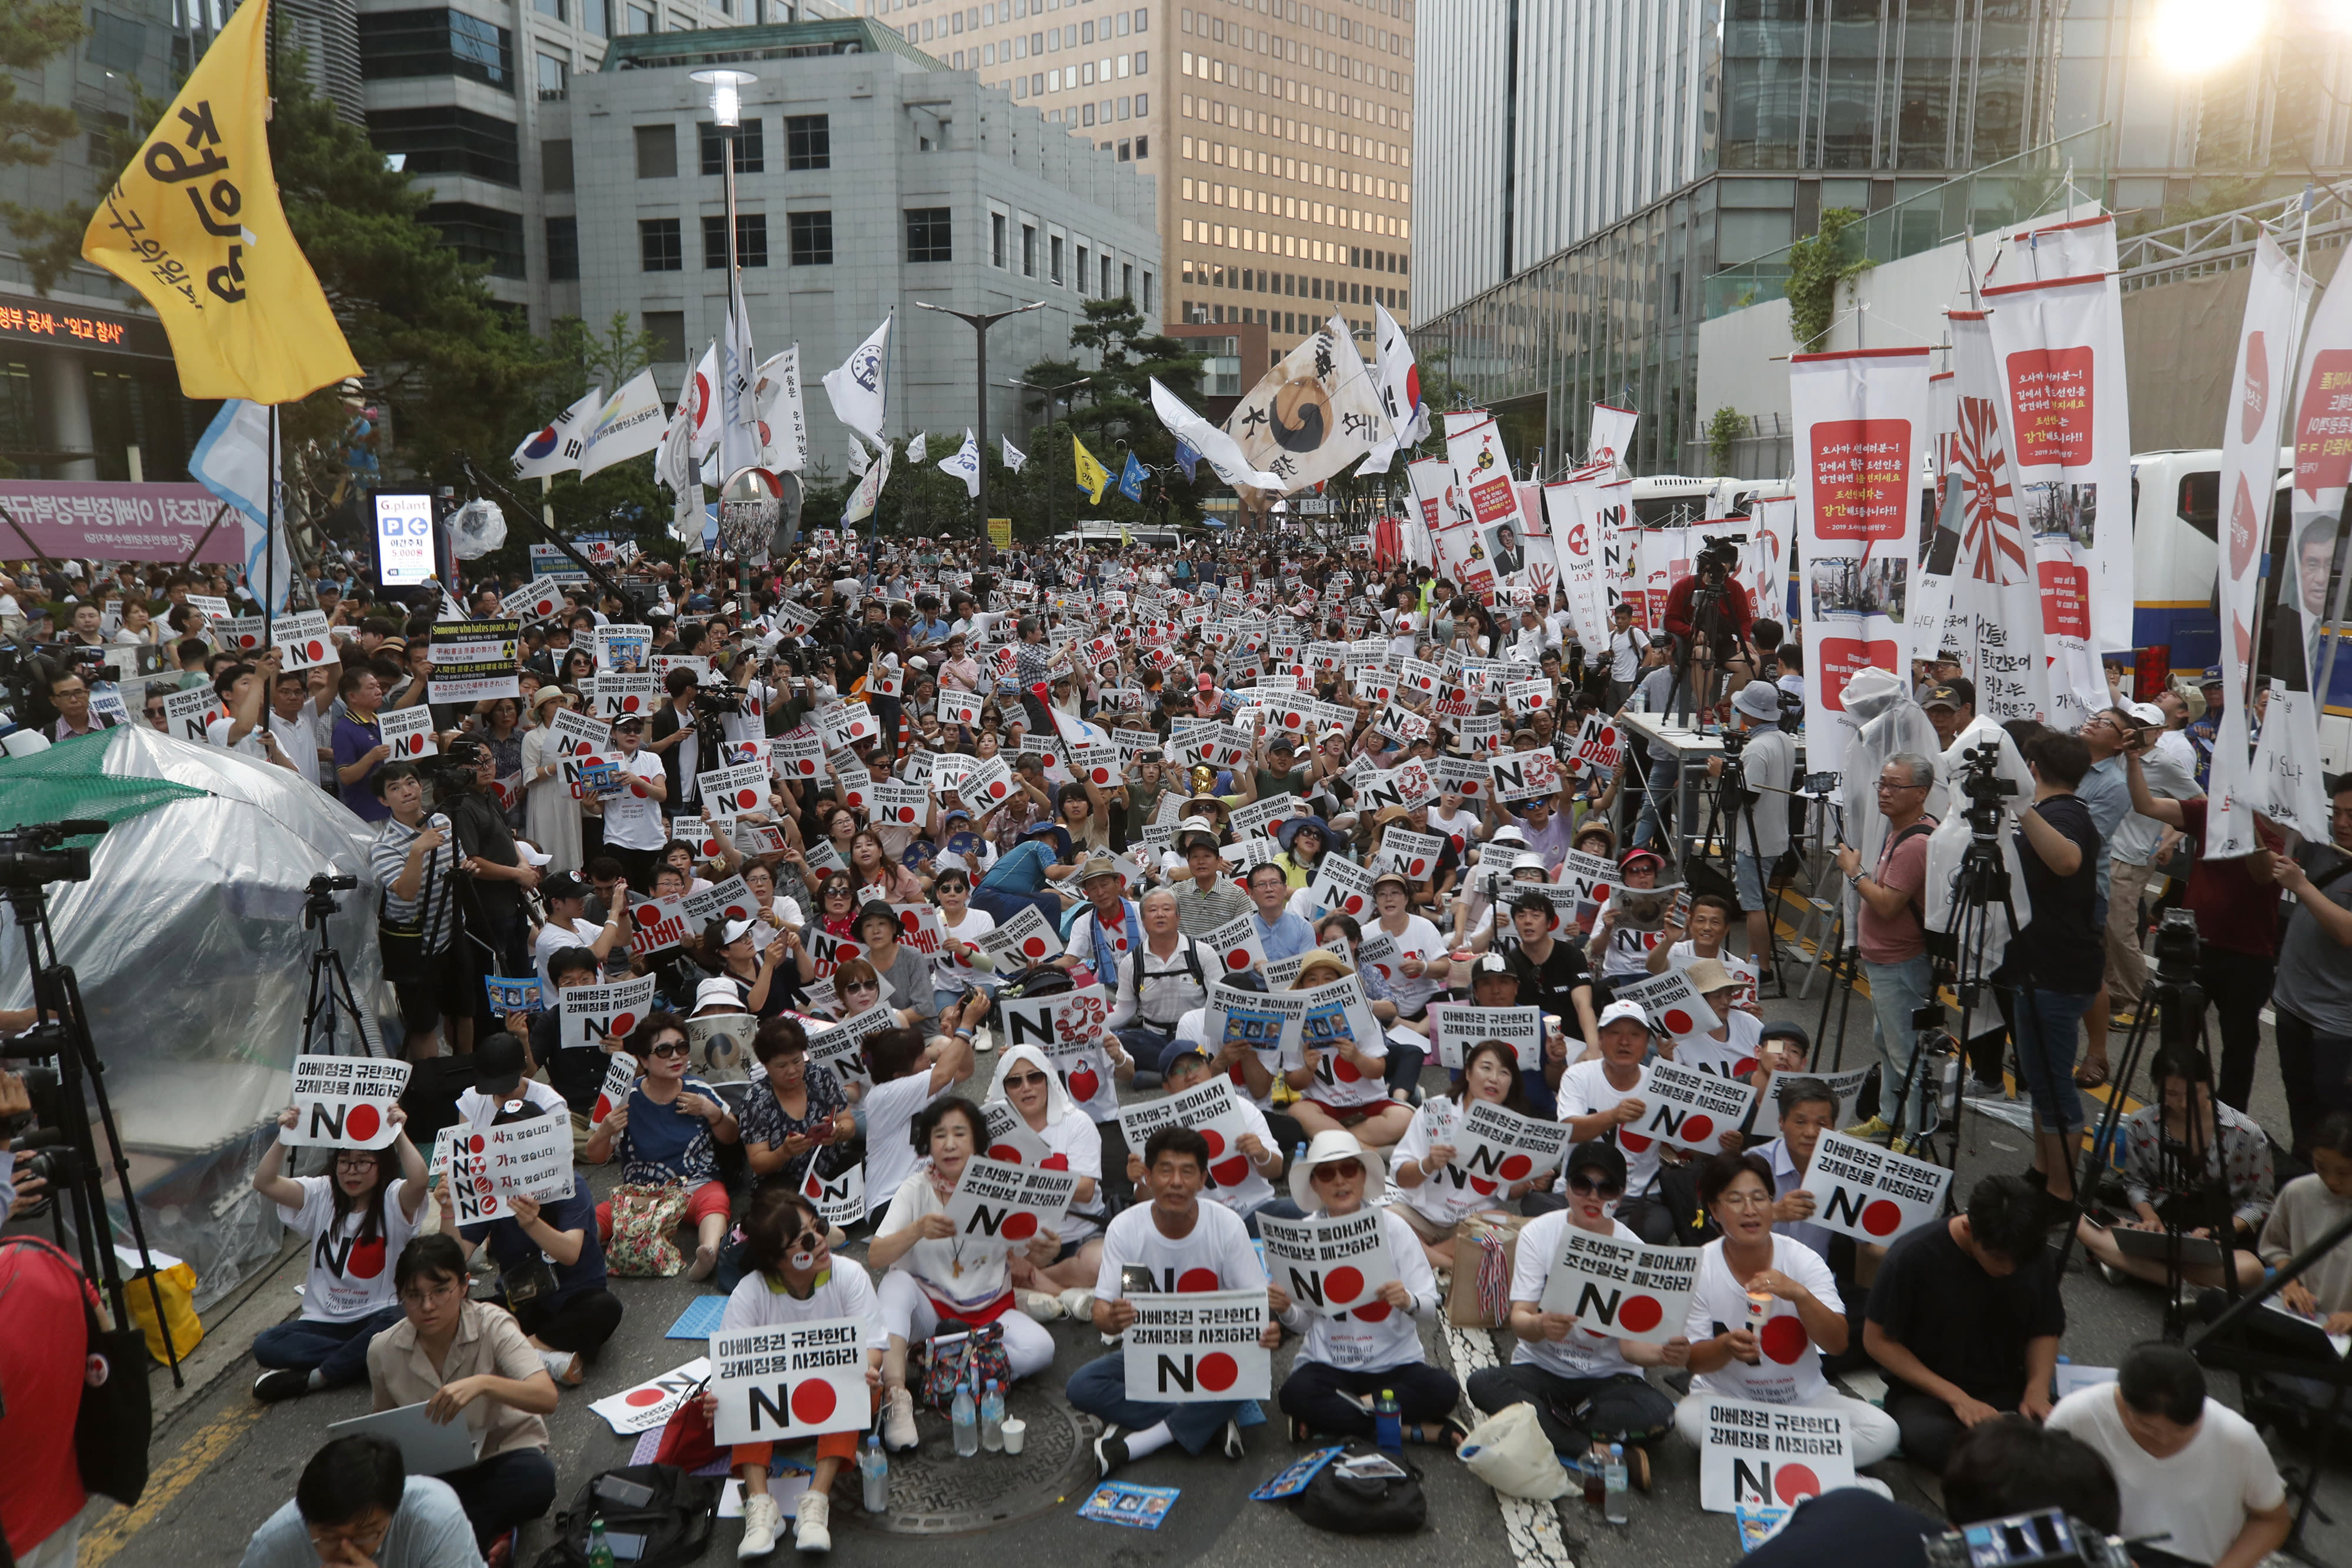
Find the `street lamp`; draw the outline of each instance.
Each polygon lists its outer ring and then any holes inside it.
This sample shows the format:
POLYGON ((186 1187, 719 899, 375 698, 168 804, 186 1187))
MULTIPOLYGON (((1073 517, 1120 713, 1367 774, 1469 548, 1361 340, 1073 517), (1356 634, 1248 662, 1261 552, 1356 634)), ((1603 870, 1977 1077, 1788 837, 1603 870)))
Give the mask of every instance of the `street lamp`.
POLYGON ((993 314, 967 312, 917 300, 917 308, 950 315, 971 325, 976 332, 978 405, 976 440, 978 461, 977 481, 980 532, 983 541, 986 559, 993 560, 993 544, 988 538, 986 443, 988 433, 986 394, 987 385, 986 334, 989 328, 1005 318, 1045 308, 1046 301, 1040 300, 993 314))
MULTIPOLYGON (((1055 402, 1077 388, 1090 384, 1092 377, 1083 377, 1059 387, 1046 388, 1015 380, 999 384, 1039 392, 1045 397, 1047 403, 1047 424, 1049 431, 1054 420, 1053 409, 1055 402)), ((1045 474, 1049 540, 1054 537, 1053 470, 1050 464, 1045 474)))
MULTIPOLYGON (((741 89, 759 79, 755 73, 729 68, 709 68, 690 72, 690 78, 710 88, 709 109, 722 145, 722 172, 730 327, 726 339, 730 350, 724 375, 730 392, 721 417, 732 423, 750 396, 755 366, 738 362, 737 345, 750 341, 748 313, 741 296, 736 183, 736 143, 741 125, 741 89)), ((735 472, 721 472, 721 517, 739 525, 730 534, 732 545, 746 559, 752 552, 746 529, 762 518, 771 529, 782 512, 775 478, 758 470, 756 449, 749 465, 735 472)), ((739 452, 730 432, 722 435, 721 455, 739 452)))

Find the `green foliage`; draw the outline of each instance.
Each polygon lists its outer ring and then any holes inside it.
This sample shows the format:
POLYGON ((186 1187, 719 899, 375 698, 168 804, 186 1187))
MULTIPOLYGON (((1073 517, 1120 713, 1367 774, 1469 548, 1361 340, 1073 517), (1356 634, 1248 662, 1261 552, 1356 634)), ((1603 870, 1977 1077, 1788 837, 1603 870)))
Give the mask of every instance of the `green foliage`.
POLYGON ((567 407, 593 386, 602 386, 609 395, 652 363, 662 343, 653 333, 632 327, 629 312, 615 311, 600 335, 577 317, 563 317, 552 322, 548 350, 556 367, 546 391, 551 402, 567 407))
POLYGON ((1727 474, 1731 465, 1734 442, 1747 432, 1748 420, 1735 408, 1727 404, 1715 411, 1706 429, 1710 472, 1718 475, 1727 474))
POLYGON ((1863 221, 1863 214, 1842 206, 1822 212, 1817 234, 1790 246, 1790 273, 1784 290, 1790 303, 1791 336, 1800 352, 1811 350, 1834 322, 1838 290, 1848 281, 1876 265, 1867 258, 1851 255, 1843 238, 1847 231, 1863 221))
POLYGON ((46 165, 56 147, 77 131, 78 119, 70 106, 39 103, 20 97, 13 72, 37 73, 55 56, 80 40, 89 32, 79 5, 70 0, 0 0, 0 165, 46 165))

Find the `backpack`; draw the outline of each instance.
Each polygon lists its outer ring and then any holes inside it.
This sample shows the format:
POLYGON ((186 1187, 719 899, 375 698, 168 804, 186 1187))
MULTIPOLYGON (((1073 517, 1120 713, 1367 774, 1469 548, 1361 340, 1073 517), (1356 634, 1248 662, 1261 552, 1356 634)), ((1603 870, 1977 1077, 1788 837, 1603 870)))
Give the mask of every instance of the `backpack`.
POLYGON ((586 1568, 590 1523, 603 1520, 609 1542, 616 1535, 642 1538, 642 1551, 627 1559, 637 1568, 678 1568, 701 1557, 712 1534, 724 1479, 689 1475, 674 1466, 654 1465, 619 1467, 601 1472, 581 1487, 570 1507, 554 1517, 555 1540, 540 1554, 534 1568, 586 1568), (598 1491, 614 1481, 651 1490, 652 1496, 641 1503, 626 1506, 598 1491))
POLYGON ((1353 1442, 1314 1475, 1303 1490, 1289 1501, 1292 1511, 1304 1522, 1318 1529, 1343 1534, 1409 1533, 1424 1528, 1427 1521, 1427 1503, 1417 1467, 1400 1454, 1387 1454, 1370 1444, 1353 1442), (1375 1455, 1386 1458, 1407 1472, 1402 1478, 1355 1479, 1339 1474, 1338 1465, 1348 1460, 1375 1455))

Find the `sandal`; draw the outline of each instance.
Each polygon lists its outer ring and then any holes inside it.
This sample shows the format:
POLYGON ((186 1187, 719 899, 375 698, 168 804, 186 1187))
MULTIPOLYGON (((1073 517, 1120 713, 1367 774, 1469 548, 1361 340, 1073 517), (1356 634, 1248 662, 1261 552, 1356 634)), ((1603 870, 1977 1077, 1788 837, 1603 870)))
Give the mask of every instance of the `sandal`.
POLYGON ((1469 1435, 1469 1427, 1456 1416, 1447 1416, 1438 1427, 1438 1436, 1433 1438, 1423 1437, 1421 1440, 1433 1444, 1442 1444, 1451 1452, 1457 1452, 1469 1435))
POLYGON ((2093 1089, 2104 1086, 2107 1082, 2108 1064, 2103 1060, 2086 1060, 2074 1070, 2073 1081, 2079 1088, 2093 1089))
POLYGON ((1650 1455, 1646 1448, 1639 1445, 1628 1445, 1624 1452, 1633 1487, 1646 1495, 1652 1490, 1653 1478, 1650 1455))
POLYGON ((1294 1446, 1305 1447, 1313 1443, 1315 1435, 1309 1425, 1299 1417, 1294 1416, 1289 1419, 1289 1437, 1294 1446))

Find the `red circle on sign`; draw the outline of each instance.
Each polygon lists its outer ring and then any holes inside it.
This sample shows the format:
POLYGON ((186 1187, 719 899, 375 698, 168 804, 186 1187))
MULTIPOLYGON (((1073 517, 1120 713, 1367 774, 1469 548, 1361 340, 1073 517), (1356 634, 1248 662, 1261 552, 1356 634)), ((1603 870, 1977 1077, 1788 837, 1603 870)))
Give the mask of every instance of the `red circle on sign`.
POLYGON ((1683 1125, 1684 1141, 1686 1146, 1695 1146, 1707 1138, 1713 1132, 1712 1117, 1703 1114, 1694 1113, 1686 1118, 1683 1125))
POLYGON ((1177 1291, 1181 1293, 1212 1292, 1221 1289, 1219 1278, 1215 1270, 1203 1268, 1194 1268, 1185 1271, 1178 1277, 1177 1291))
POLYGON ((813 1171, 805 1183, 803 1190, 806 1195, 813 1198, 820 1197, 823 1191, 822 1179, 813 1171))
POLYGON ((647 1387, 632 1391, 625 1396, 625 1403, 632 1406, 643 1408, 658 1403, 666 1396, 659 1388, 647 1387))
POLYGON ((1203 1129, 1201 1134, 1208 1146, 1210 1154, 1213 1159, 1222 1156, 1226 1147, 1226 1143, 1223 1134, 1213 1129, 1203 1129))
POLYGON ((1478 1177, 1470 1177, 1469 1181, 1474 1189, 1484 1195, 1490 1196, 1497 1190, 1498 1184, 1491 1180, 1478 1177))
POLYGON ((633 1014, 624 1012, 618 1015, 613 1019, 611 1031, 614 1035, 625 1038, 634 1029, 636 1019, 633 1014))
POLYGON ((1001 1228, 1001 1233, 1009 1239, 1025 1240, 1034 1236, 1037 1230, 1037 1221, 1033 1214, 1020 1213, 1007 1217, 1001 1228))
POLYGON ((1225 961, 1229 968, 1237 971, 1247 968, 1252 961, 1246 950, 1237 948, 1227 954, 1225 961))
POLYGON ((1756 1065, 1755 1058, 1741 1058, 1735 1063, 1732 1076, 1741 1078, 1748 1077, 1754 1071, 1756 1065))
POLYGON ((838 1405, 838 1396, 832 1385, 821 1379, 812 1378, 803 1383, 793 1391, 790 1402, 795 1420, 803 1424, 815 1424, 830 1419, 838 1405))
POLYGON ((318 640, 311 640, 304 644, 306 656, 313 661, 318 661, 323 658, 323 646, 318 640))
POLYGON ((1041 1163, 1040 1169, 1065 1171, 1069 1170, 1069 1162, 1066 1155, 1057 1153, 1045 1157, 1041 1163))
POLYGON ((625 713, 636 712, 640 705, 640 699, 635 695, 624 696, 621 700, 620 705, 621 710, 625 713))
POLYGON ((815 762, 811 759, 803 759, 795 764, 797 769, 803 776, 813 776, 815 768, 815 762))
POLYGON ((1110 783, 1110 773, 1108 768, 1097 767, 1091 770, 1091 778, 1093 782, 1099 786, 1110 783))
POLYGON ((1081 1066, 1068 1075, 1066 1086, 1073 1097, 1081 1104, 1090 1103, 1098 1090, 1100 1080, 1090 1066, 1081 1066))
POLYGON ((1349 894, 1343 901, 1344 911, 1351 915, 1360 915, 1367 904, 1361 894, 1349 894))
POLYGON ((1799 1464, 1784 1464, 1776 1470, 1774 1478, 1774 1491, 1782 1503, 1792 1505, 1801 1499, 1819 1495, 1822 1489, 1816 1474, 1808 1467, 1799 1464))
POLYGON ((1219 1186, 1228 1187, 1236 1186, 1245 1180, 1248 1173, 1248 1160, 1244 1156, 1236 1155, 1212 1165, 1210 1173, 1219 1186))
POLYGON ((358 1143, 363 1144, 373 1138, 382 1124, 381 1113, 374 1105, 364 1103, 352 1107, 346 1119, 345 1134, 358 1143))
POLYGON ((1651 1148, 1654 1140, 1650 1137, 1624 1131, 1621 1128, 1618 1136, 1621 1148, 1628 1153, 1636 1154, 1646 1152, 1651 1148))
POLYGON ((660 923, 661 914, 655 905, 649 904, 641 907, 635 912, 635 918, 639 927, 653 927, 660 923))
POLYGON ((474 1153, 480 1153, 486 1148, 486 1141, 480 1134, 477 1134, 470 1138, 469 1143, 470 1151, 474 1153))
POLYGON ((1759 1337, 1759 1343, 1764 1354, 1771 1360, 1781 1364, 1793 1364, 1809 1347, 1809 1340, 1801 1318, 1791 1314, 1773 1318, 1767 1322, 1759 1337))
POLYGON ((1900 1207, 1892 1200, 1882 1198, 1866 1205, 1861 1217, 1862 1227, 1873 1236, 1881 1237, 1892 1234, 1900 1225, 1902 1217, 1900 1207))
POLYGON ((1636 1295, 1625 1301, 1619 1311, 1618 1321, 1622 1326, 1635 1333, 1646 1333, 1655 1328, 1663 1319, 1663 1307, 1655 1298, 1646 1295, 1636 1295))
POLYGON ((1202 1386, 1213 1392, 1221 1392, 1233 1386, 1238 1379, 1238 1366, 1232 1356, 1220 1351, 1202 1357, 1197 1367, 1197 1379, 1202 1386))
POLYGON ((759 805, 759 793, 755 789, 746 788, 736 791, 736 800, 739 806, 743 809, 751 809, 759 805))
POLYGON ((1412 861, 1410 868, 1412 875, 1417 880, 1423 877, 1427 862, 1423 858, 1416 858, 1412 861))
POLYGON ((1362 1322, 1376 1322, 1385 1320, 1393 1311, 1387 1301, 1376 1299, 1352 1310, 1352 1315, 1362 1322))
POLYGON ((1687 1011, 1678 1009, 1670 1009, 1662 1015, 1662 1021, 1669 1033, 1683 1034, 1690 1032, 1694 1026, 1695 1020, 1687 1011))
POLYGON ((901 928, 911 934, 918 930, 919 925, 919 916, 911 910, 901 912, 900 918, 901 928))
POLYGON ((751 911, 740 905, 730 904, 723 912, 726 918, 732 920, 749 919, 751 911))
POLYGON ((1361 1271, 1352 1267, 1344 1266, 1331 1271, 1326 1278, 1325 1283, 1328 1299, 1336 1301, 1352 1301, 1364 1293, 1366 1282, 1361 1271))
POLYGON ((1528 1155, 1515 1154, 1507 1156, 1499 1163, 1497 1169, 1500 1176, 1507 1181, 1516 1182, 1526 1178, 1532 1172, 1533 1161, 1528 1155))
POLYGON ((1016 1165, 1022 1163, 1020 1151, 1011 1144, 991 1145, 986 1151, 986 1158, 1016 1165))
POLYGON ((1023 943, 1022 950, 1024 956, 1034 958, 1042 957, 1045 948, 1045 943, 1042 937, 1033 936, 1023 943))
POLYGON ((611 1098, 608 1094, 600 1093, 597 1098, 591 1119, 592 1123, 601 1122, 608 1116, 613 1107, 611 1098))

